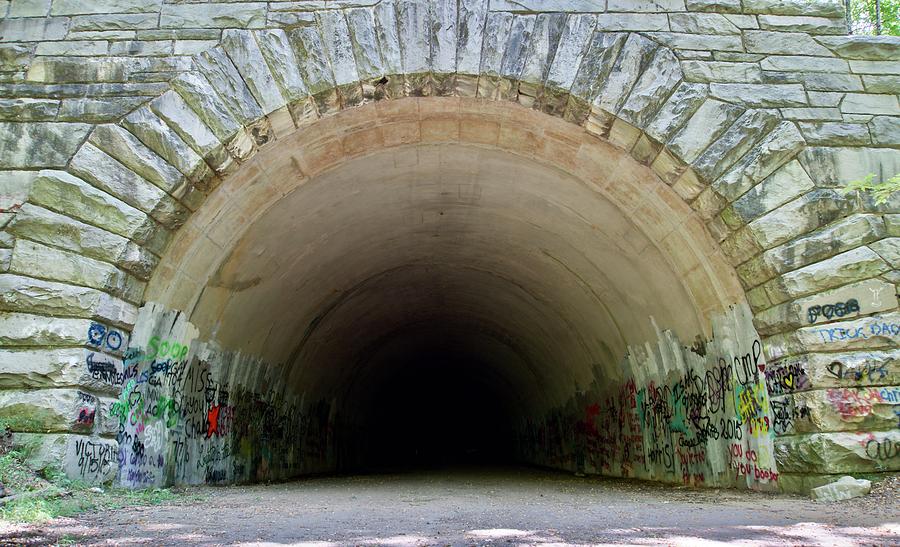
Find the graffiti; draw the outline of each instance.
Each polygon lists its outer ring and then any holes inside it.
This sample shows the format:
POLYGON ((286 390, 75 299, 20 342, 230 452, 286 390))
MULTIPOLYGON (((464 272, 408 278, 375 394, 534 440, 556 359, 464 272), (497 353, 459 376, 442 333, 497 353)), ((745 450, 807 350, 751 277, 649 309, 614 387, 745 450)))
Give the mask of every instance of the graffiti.
POLYGON ((888 337, 895 337, 900 336, 900 323, 894 323, 880 322, 876 321, 865 326, 858 326, 850 328, 844 328, 840 327, 816 329, 824 343, 861 339, 866 339, 879 336, 888 337))
MULTIPOLYGON (((567 408, 552 412, 543 421, 528 421, 521 433, 521 445, 531 460, 591 472, 678 482, 691 485, 738 484, 755 488, 778 480, 772 449, 776 423, 766 384, 778 385, 784 391, 805 388, 809 380, 800 364, 767 368, 759 339, 753 338, 745 342, 744 350, 725 353, 714 343, 704 345, 704 356, 686 345, 681 347, 684 367, 661 378, 648 378, 643 384, 630 377, 613 392, 597 389, 602 395, 591 395, 579 405, 579 413, 573 421, 567 408), (730 467, 727 452, 732 444, 740 448, 741 459, 730 467)), ((786 421, 808 416, 808 410, 779 407, 778 429, 788 428, 786 421)))
POLYGON ((771 400, 771 405, 773 413, 773 428, 775 433, 780 435, 785 433, 792 429, 794 424, 797 420, 810 418, 810 410, 805 404, 801 405, 797 405, 794 397, 790 395, 781 400, 771 400))
POLYGON ((835 361, 827 365, 826 369, 828 373, 838 379, 860 381, 879 381, 887 377, 888 373, 885 363, 865 363, 863 366, 856 369, 845 368, 842 362, 835 361))
POLYGON ((82 440, 80 439, 75 441, 75 455, 77 459, 78 471, 82 478, 89 478, 103 476, 111 471, 113 465, 117 462, 118 458, 115 445, 108 443, 96 442, 92 440, 82 440))
POLYGON ((858 443, 865 448, 865 453, 870 459, 877 460, 887 460, 900 456, 900 442, 887 438, 880 440, 876 439, 874 435, 870 433, 865 438, 858 443))
POLYGON ((801 364, 797 363, 793 363, 786 365, 777 365, 768 367, 765 372, 766 385, 769 395, 778 395, 787 394, 806 389, 810 386, 809 379, 805 370, 801 364))
POLYGON ((880 392, 877 388, 858 389, 848 388, 833 388, 826 391, 828 400, 844 420, 851 420, 869 415, 872 411, 873 405, 885 402, 880 392))
POLYGON ((87 338, 87 344, 95 347, 114 352, 119 351, 122 347, 124 340, 122 333, 114 329, 110 329, 103 325, 92 321, 89 327, 87 338))
POLYGON ((830 319, 834 317, 840 318, 853 313, 859 313, 860 309, 859 302, 855 299, 850 299, 845 302, 841 302, 821 306, 817 305, 807 308, 807 318, 809 323, 812 324, 816 322, 820 316, 830 319))

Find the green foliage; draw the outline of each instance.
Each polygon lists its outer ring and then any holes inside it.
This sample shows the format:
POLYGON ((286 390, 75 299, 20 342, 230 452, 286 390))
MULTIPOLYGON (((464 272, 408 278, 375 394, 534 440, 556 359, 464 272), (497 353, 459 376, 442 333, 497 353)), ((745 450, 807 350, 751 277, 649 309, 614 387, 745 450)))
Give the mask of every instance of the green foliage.
POLYGON ((60 468, 49 467, 37 473, 27 465, 25 455, 19 451, 10 451, 0 457, 0 481, 9 492, 17 497, 0 506, 0 521, 23 522, 43 522, 56 517, 73 515, 88 510, 104 510, 143 505, 153 505, 176 499, 179 495, 168 489, 129 490, 121 488, 93 489, 86 482, 70 480, 60 468))
MULTIPOLYGON (((875 34, 876 0, 850 0, 850 11, 853 34, 875 34)), ((900 0, 881 0, 881 35, 889 35, 900 36, 900 0)))
POLYGON ((874 200, 877 205, 886 204, 893 194, 900 192, 900 172, 889 179, 881 182, 875 182, 875 174, 870 174, 863 179, 850 182, 843 188, 839 191, 844 195, 848 195, 855 192, 858 196, 860 192, 870 192, 874 200))

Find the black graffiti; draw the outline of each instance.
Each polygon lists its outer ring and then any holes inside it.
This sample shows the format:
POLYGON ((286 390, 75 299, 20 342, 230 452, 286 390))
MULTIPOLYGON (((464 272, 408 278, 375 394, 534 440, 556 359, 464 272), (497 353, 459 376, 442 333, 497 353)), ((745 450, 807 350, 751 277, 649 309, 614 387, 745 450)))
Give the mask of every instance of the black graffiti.
POLYGON ((788 396, 781 400, 770 400, 773 413, 773 428, 776 434, 783 434, 791 429, 795 421, 801 419, 808 419, 810 416, 810 409, 804 405, 798 405, 792 396, 788 396))
POLYGON ((838 379, 846 379, 858 381, 864 380, 877 381, 884 379, 888 374, 885 363, 867 363, 861 367, 854 369, 845 368, 844 364, 838 361, 828 364, 826 370, 833 376, 838 379))
POLYGON ((885 460, 900 456, 900 442, 895 442, 890 439, 885 439, 881 441, 870 439, 866 445, 866 453, 869 458, 881 460, 885 460))
POLYGON ((115 445, 108 443, 101 443, 88 440, 76 440, 75 448, 80 476, 85 477, 101 476, 109 472, 114 462, 118 461, 118 455, 115 445))
POLYGON ((849 299, 846 303, 842 302, 820 306, 818 305, 812 306, 807 309, 807 319, 810 324, 815 323, 821 315, 828 319, 835 317, 839 318, 852 313, 856 313, 860 312, 860 307, 857 299, 849 299))
POLYGON ((90 352, 86 358, 87 369, 92 379, 98 380, 113 385, 123 385, 126 380, 125 372, 119 372, 115 362, 107 360, 97 360, 95 352, 90 352))

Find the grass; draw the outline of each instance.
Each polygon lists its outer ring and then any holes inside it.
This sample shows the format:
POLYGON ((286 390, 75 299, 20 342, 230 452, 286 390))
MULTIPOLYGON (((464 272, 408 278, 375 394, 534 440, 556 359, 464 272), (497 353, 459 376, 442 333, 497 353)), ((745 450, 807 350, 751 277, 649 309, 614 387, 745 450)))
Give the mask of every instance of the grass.
POLYGON ((25 463, 25 456, 22 452, 10 451, 0 457, 0 481, 10 494, 17 496, 0 506, 0 521, 19 523, 33 523, 44 522, 56 517, 69 516, 88 510, 107 510, 131 506, 154 505, 185 497, 182 493, 166 489, 152 489, 134 490, 114 487, 98 488, 80 481, 71 480, 63 473, 52 469, 36 472, 25 463))

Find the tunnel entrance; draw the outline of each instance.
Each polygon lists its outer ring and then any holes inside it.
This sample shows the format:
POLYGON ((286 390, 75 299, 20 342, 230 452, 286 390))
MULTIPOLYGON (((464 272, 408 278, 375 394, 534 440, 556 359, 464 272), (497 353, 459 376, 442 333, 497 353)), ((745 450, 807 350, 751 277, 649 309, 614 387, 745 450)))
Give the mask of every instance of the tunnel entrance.
POLYGON ((224 182, 173 243, 148 289, 148 302, 133 333, 124 364, 166 379, 126 386, 120 406, 133 408, 135 395, 148 403, 140 420, 123 419, 119 437, 122 482, 137 486, 170 482, 236 482, 287 478, 307 473, 483 462, 523 462, 572 470, 693 483, 769 482, 750 467, 734 476, 728 458, 734 444, 762 453, 753 465, 770 473, 773 466, 769 429, 761 434, 768 408, 762 353, 734 273, 685 203, 652 170, 579 127, 515 105, 490 106, 478 100, 404 99, 336 115, 263 151, 224 182), (160 343, 191 351, 160 364, 160 343))

